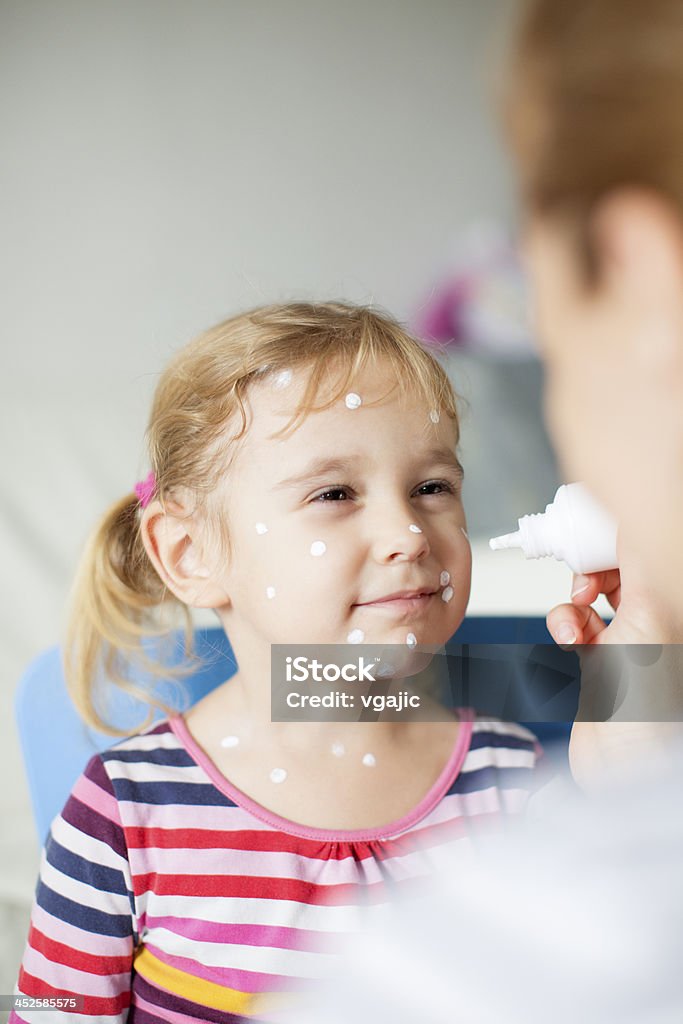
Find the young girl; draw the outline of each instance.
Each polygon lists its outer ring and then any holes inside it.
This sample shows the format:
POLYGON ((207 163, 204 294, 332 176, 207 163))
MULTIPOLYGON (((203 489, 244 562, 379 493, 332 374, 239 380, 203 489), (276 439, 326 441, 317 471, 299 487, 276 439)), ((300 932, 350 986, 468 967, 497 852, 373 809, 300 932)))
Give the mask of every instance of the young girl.
POLYGON ((232 1022, 278 1015, 301 985, 326 973, 342 934, 357 925, 355 906, 387 902, 387 881, 400 889, 423 877, 441 853, 466 839, 473 825, 524 811, 538 749, 530 731, 462 708, 441 722, 271 722, 270 710, 271 644, 443 645, 462 622, 469 594, 471 558, 462 502, 455 395, 438 362, 391 319, 363 307, 300 303, 257 310, 220 324, 179 352, 159 381, 148 426, 151 476, 108 511, 89 544, 77 580, 66 652, 67 678, 84 720, 101 727, 91 686, 103 665, 112 677, 150 624, 149 611, 166 602, 215 611, 234 649, 239 671, 183 715, 174 713, 90 759, 47 840, 17 991, 30 996, 79 996, 76 1008, 57 1014, 15 1011, 12 1021, 91 1019, 112 1022, 232 1022))

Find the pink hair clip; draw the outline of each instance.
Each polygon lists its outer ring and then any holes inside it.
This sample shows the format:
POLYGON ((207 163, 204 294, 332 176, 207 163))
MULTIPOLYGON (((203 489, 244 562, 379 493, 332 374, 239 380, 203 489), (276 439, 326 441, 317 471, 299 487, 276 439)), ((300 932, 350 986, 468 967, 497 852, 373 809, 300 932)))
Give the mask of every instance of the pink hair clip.
POLYGON ((145 480, 136 483, 134 489, 142 508, 146 508, 154 496, 156 489, 156 479, 153 471, 150 471, 145 480))

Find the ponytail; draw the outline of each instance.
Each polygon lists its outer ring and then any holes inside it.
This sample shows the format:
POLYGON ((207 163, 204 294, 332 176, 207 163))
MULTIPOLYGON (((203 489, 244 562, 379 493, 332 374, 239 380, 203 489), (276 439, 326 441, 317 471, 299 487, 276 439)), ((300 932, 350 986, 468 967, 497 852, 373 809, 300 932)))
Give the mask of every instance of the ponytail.
POLYGON ((153 720, 155 708, 168 715, 173 709, 151 690, 132 681, 133 670, 161 679, 178 678, 194 670, 191 665, 170 667, 145 653, 144 645, 147 638, 170 636, 170 627, 159 623, 160 610, 181 611, 185 621, 185 655, 193 655, 193 625, 189 608, 175 597, 159 577, 144 548, 139 529, 139 498, 132 493, 110 507, 88 538, 71 588, 64 648, 64 672, 69 694, 82 719, 90 726, 112 735, 125 735, 131 731, 114 726, 107 721, 101 705, 105 680, 150 707, 146 720, 134 728, 146 728, 153 720))

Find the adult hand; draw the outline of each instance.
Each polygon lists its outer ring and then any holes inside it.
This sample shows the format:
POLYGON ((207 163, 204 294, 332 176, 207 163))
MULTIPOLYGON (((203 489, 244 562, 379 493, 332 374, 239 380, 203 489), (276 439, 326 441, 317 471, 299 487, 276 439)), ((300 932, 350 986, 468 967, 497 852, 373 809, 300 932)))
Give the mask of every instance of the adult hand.
POLYGON ((578 709, 569 744, 569 760, 574 777, 584 789, 597 788, 628 771, 661 765, 671 742, 683 743, 683 647, 683 631, 633 558, 619 546, 620 569, 572 577, 571 602, 554 607, 547 617, 547 626, 554 640, 566 650, 576 647, 581 665, 581 688, 578 709), (607 624, 591 605, 603 593, 616 614, 607 624))

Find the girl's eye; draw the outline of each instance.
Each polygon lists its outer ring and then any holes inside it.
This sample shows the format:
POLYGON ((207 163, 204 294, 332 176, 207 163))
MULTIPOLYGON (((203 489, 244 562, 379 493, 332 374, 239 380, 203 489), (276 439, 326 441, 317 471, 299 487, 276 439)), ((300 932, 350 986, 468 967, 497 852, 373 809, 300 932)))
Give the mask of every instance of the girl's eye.
POLYGON ((444 480, 433 480, 419 486, 418 492, 422 492, 424 488, 432 488, 437 487, 442 490, 439 492, 430 492, 431 494, 436 493, 456 493, 456 489, 454 485, 448 481, 444 480))
POLYGON ((349 489, 342 486, 329 488, 313 499, 313 502, 329 503, 339 500, 335 498, 329 499, 328 495, 348 495, 349 489))
MULTIPOLYGON (((420 485, 416 493, 420 496, 428 496, 437 495, 440 493, 449 493, 453 494, 457 492, 455 485, 448 481, 444 480, 435 480, 420 485), (429 490, 429 492, 424 489, 439 488, 437 491, 429 490)), ((337 503, 352 495, 352 490, 345 486, 336 486, 326 490, 312 499, 312 503, 337 503), (342 498, 336 497, 341 494, 342 498)))

